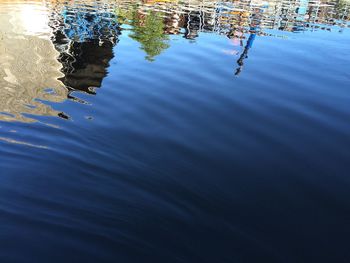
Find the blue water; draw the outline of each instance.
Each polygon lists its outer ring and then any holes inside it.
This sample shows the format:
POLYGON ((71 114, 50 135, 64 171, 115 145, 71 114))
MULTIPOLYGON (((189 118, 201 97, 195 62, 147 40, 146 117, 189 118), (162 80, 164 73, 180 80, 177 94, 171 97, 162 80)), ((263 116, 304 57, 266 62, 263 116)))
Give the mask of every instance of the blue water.
MULTIPOLYGON (((194 24, 190 34, 187 25, 170 28, 178 33, 168 33, 165 21, 174 13, 162 13, 161 20, 155 11, 141 12, 145 6, 156 11, 162 4, 95 2, 82 3, 0 2, 0 20, 10 21, 6 28, 0 25, 0 96, 0 149, 0 262, 265 262, 349 262, 350 206, 350 90, 350 29, 346 20, 333 20, 320 14, 316 23, 311 15, 301 21, 303 30, 268 26, 258 14, 267 12, 264 6, 255 7, 230 24, 215 27, 197 22, 210 15, 202 13, 203 4, 193 7, 194 24), (17 15, 22 12, 28 20, 26 29, 21 25, 17 15), (118 13, 131 7, 139 15, 133 16, 118 13), (232 39, 231 28, 243 24, 235 33, 239 39, 232 39), (146 19, 153 16, 156 22, 146 19), (251 25, 244 17, 250 17, 251 25)), ((175 8, 186 10, 188 3, 184 2, 175 8)))

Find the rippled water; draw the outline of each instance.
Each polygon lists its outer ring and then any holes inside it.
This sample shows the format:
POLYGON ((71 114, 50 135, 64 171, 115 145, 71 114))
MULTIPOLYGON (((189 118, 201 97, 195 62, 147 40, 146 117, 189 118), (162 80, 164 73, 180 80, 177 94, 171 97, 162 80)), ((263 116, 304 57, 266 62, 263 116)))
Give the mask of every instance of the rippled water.
POLYGON ((271 1, 189 1, 155 0, 140 2, 132 1, 22 1, 0 0, 0 262, 294 262, 350 262, 349 242, 350 226, 350 15, 350 1, 271 1))

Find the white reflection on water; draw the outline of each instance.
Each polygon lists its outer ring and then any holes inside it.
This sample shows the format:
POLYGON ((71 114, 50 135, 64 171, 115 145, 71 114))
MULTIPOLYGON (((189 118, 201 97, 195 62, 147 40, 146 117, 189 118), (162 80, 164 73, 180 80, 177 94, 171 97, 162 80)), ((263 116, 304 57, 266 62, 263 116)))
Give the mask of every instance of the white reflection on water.
POLYGON ((36 148, 44 149, 48 149, 48 147, 43 145, 38 145, 25 142, 21 141, 14 140, 9 138, 1 137, 0 136, 0 141, 8 142, 9 143, 23 145, 36 148))
POLYGON ((48 14, 48 10, 45 6, 36 4, 25 4, 21 6, 20 7, 20 14, 19 14, 21 22, 21 25, 23 25, 25 34, 34 35, 46 34, 50 32, 50 29, 48 25, 49 19, 48 14))
POLYGON ((31 117, 22 114, 40 115, 45 116, 56 116, 60 113, 54 110, 49 106, 37 101, 37 99, 54 102, 61 102, 65 100, 67 92, 63 85, 58 79, 63 74, 60 72, 61 64, 56 60, 59 54, 55 49, 50 39, 51 30, 48 25, 48 9, 41 3, 24 3, 18 4, 0 3, 1 8, 0 17, 0 51, 1 55, 0 60, 0 114, 0 120, 9 121, 18 120, 16 121, 32 122, 36 120, 31 117), (50 88, 53 92, 47 93, 46 88, 50 88))

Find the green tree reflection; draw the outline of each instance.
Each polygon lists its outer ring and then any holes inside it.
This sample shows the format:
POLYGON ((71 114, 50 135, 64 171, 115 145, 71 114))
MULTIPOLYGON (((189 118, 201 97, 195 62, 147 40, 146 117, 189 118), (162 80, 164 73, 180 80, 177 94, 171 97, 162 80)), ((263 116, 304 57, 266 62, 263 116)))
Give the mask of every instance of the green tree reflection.
POLYGON ((349 18, 349 12, 348 8, 350 7, 350 1, 348 0, 338 0, 335 6, 335 10, 338 17, 340 19, 348 20, 349 18))
POLYGON ((128 24, 132 26, 132 32, 130 35, 131 38, 137 41, 141 44, 141 49, 145 51, 146 55, 145 59, 149 61, 154 61, 154 58, 160 54, 166 49, 170 46, 168 41, 170 37, 164 33, 164 29, 165 25, 163 17, 159 13, 152 11, 145 14, 140 14, 137 10, 136 5, 132 10, 126 11, 119 10, 118 15, 120 19, 120 23, 128 24))

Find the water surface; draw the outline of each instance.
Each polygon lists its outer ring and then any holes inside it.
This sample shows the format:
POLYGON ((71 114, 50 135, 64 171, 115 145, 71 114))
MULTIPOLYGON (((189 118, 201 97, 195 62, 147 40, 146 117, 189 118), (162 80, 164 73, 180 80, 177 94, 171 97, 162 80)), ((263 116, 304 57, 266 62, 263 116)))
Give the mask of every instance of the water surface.
POLYGON ((350 3, 346 1, 157 1, 0 1, 0 262, 310 262, 349 262, 350 206, 350 121, 350 55, 350 3))

